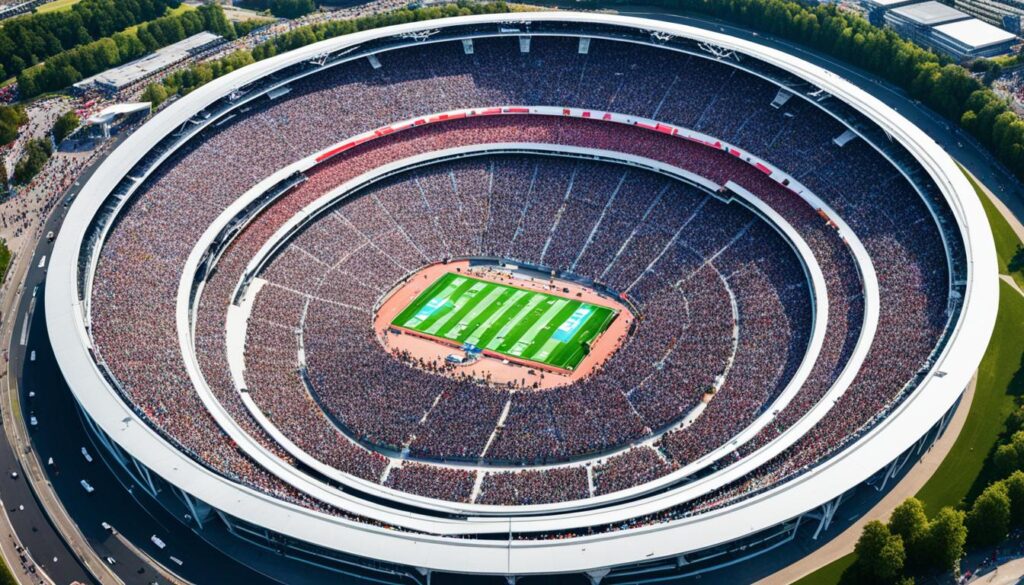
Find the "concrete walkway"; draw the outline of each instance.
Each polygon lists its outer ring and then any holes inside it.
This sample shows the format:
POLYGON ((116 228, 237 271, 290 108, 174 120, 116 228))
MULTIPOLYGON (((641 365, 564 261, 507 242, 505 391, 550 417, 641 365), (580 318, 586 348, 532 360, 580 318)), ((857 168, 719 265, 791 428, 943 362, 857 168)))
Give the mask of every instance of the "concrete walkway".
POLYGON ((991 572, 986 573, 970 580, 966 583, 973 583, 983 585, 1010 585, 1020 583, 1024 574, 1024 559, 1015 559, 997 567, 991 572))

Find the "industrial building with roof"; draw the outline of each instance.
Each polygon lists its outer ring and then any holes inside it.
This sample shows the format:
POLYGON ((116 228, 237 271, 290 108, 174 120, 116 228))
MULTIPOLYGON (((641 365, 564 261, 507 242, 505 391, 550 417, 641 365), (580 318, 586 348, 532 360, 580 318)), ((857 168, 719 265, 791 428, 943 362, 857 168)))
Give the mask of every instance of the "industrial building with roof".
POLYGON ((1020 41, 1016 35, 980 20, 972 19, 948 23, 935 26, 930 37, 932 45, 938 50, 961 60, 999 56, 1009 53, 1020 41))
POLYGON ((1018 40, 1014 34, 986 23, 958 9, 934 0, 916 2, 885 10, 882 21, 909 40, 958 60, 964 60, 982 57, 990 57, 1008 53, 1018 40))
POLYGON ((955 4, 957 8, 977 18, 1017 35, 1021 33, 1021 20, 1024 16, 1024 3, 1020 0, 956 0, 955 4))
POLYGON ((130 62, 104 71, 75 83, 74 87, 79 90, 98 89, 108 92, 115 92, 146 79, 164 70, 223 42, 223 37, 205 30, 185 39, 159 49, 145 56, 130 62))

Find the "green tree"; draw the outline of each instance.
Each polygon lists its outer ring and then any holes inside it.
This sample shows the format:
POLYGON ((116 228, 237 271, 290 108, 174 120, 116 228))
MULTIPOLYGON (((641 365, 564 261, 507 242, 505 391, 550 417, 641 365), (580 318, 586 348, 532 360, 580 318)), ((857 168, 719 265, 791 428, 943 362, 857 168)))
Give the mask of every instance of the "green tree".
POLYGON ((8 144, 17 138, 19 127, 28 122, 27 115, 23 107, 19 105, 13 106, 0 106, 0 146, 8 144))
POLYGON ((164 16, 139 26, 135 31, 118 33, 111 38, 105 38, 74 48, 51 57, 38 67, 22 70, 18 76, 19 92, 22 98, 30 98, 45 92, 61 90, 82 79, 136 58, 147 52, 183 39, 187 32, 204 28, 231 37, 235 33, 219 5, 203 5, 196 11, 189 11, 182 14, 164 16))
POLYGON ((128 27, 160 17, 169 9, 179 6, 179 0, 82 0, 66 11, 26 15, 6 20, 0 30, 0 79, 18 75, 25 69, 59 54, 109 36, 128 27))
POLYGON ((928 520, 922 502, 916 498, 912 497, 907 499, 893 510, 888 525, 889 529, 892 533, 900 536, 906 545, 923 537, 928 529, 928 520))
POLYGON ((312 0, 272 0, 269 4, 270 11, 273 15, 285 18, 296 18, 310 13, 316 10, 316 6, 312 0))
POLYGON ((922 544, 919 548, 918 557, 919 566, 927 570, 937 570, 944 573, 956 571, 960 560, 963 556, 968 533, 965 523, 966 514, 951 507, 943 507, 929 524, 926 535, 922 539, 922 544))
POLYGON ((863 583, 873 583, 886 584, 895 582, 901 578, 906 557, 903 543, 901 537, 891 533, 888 527, 879 521, 871 521, 865 525, 862 534, 855 547, 855 552, 857 559, 853 568, 856 581, 863 583))
POLYGON ((68 111, 60 116, 56 121, 53 127, 52 132, 55 142, 59 144, 71 134, 80 124, 80 120, 77 114, 73 111, 68 111))
POLYGON ((1011 525, 1015 527, 1024 527, 1024 471, 1016 470, 1004 482, 1007 489, 1007 494, 1010 500, 1011 508, 1011 525))
POLYGON ((1009 531, 1011 512, 1011 506, 1006 485, 1002 482, 997 482, 987 487, 976 499, 967 517, 968 535, 973 546, 993 546, 1005 539, 1009 531))
POLYGON ((23 155, 15 165, 14 176, 15 182, 23 184, 28 182, 42 169, 52 152, 50 141, 46 139, 31 139, 26 144, 23 155))
POLYGON ((922 566, 923 558, 923 552, 922 548, 929 529, 929 523, 922 502, 912 496, 895 508, 889 520, 888 527, 891 533, 900 536, 905 548, 907 559, 907 566, 915 569, 922 566))
POLYGON ((141 96, 141 100, 150 102, 153 108, 155 109, 167 99, 168 95, 164 85, 160 83, 151 83, 146 87, 141 96))
MULTIPOLYGON (((1001 478, 1008 476, 1018 469, 1024 469, 1024 431, 1018 431, 1013 433, 1009 442, 998 446, 993 455, 993 464, 996 471, 1001 478)), ((1015 271, 1015 268, 1020 269, 1020 264, 1024 259, 1018 259, 1022 255, 1018 252, 1011 261, 1007 268, 1011 271, 1015 271)))

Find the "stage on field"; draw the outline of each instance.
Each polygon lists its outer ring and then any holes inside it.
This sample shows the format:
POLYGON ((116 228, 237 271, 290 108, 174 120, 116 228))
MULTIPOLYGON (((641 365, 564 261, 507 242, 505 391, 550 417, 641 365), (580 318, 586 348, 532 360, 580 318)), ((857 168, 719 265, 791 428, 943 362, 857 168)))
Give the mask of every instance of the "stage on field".
POLYGON ((573 370, 587 354, 588 348, 615 319, 617 311, 611 308, 557 295, 479 279, 470 276, 449 272, 444 274, 417 296, 392 322, 391 326, 489 354, 504 356, 516 361, 524 360, 564 370, 573 370))

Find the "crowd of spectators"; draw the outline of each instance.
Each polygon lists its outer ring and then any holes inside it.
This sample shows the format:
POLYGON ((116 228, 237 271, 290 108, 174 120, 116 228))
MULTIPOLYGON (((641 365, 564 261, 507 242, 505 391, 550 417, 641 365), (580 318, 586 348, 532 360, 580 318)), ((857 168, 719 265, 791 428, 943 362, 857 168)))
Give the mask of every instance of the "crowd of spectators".
MULTIPOLYGON (((258 294, 247 347, 246 376, 252 400, 299 448, 350 474, 380 481, 387 458, 367 448, 400 449, 424 462, 392 468, 384 483, 413 493, 465 501, 469 478, 449 476, 438 460, 488 458, 527 465, 569 460, 663 433, 656 447, 637 448, 597 465, 485 473, 475 502, 524 504, 573 499, 596 493, 636 486, 719 447, 760 413, 791 377, 809 333, 809 301, 802 271, 775 234, 743 209, 674 181, 636 170, 576 161, 494 157, 420 169, 333 210, 296 238, 262 275, 269 283, 258 294), (434 259, 472 254, 518 259, 594 278, 636 299, 644 317, 637 331, 596 376, 555 392, 507 391, 419 370, 375 345, 369 323, 375 300, 409 272, 434 259), (692 424, 680 427, 683 417, 704 401, 706 406, 692 424), (308 394, 302 365, 317 396, 308 394), (508 417, 495 429, 507 401, 508 417)), ((293 83, 289 96, 263 104, 192 141, 143 184, 102 248, 91 299, 92 331, 98 352, 126 396, 150 422, 211 468, 271 494, 322 509, 252 463, 205 412, 181 361, 173 315, 178 278, 193 243, 224 208, 272 170, 377 126, 438 111, 503 104, 569 105, 646 116, 690 127, 747 148, 787 171, 831 205, 858 234, 870 254, 881 285, 881 322, 866 363, 830 415, 783 455, 737 484, 643 523, 719 505, 792 476, 836 450, 891 407, 927 361, 945 324, 948 278, 941 238, 922 199, 901 174, 859 138, 840 148, 831 141, 844 131, 838 121, 796 98, 774 109, 775 86, 717 62, 631 44, 594 40, 585 56, 576 50, 577 39, 534 38, 530 54, 521 54, 515 39, 478 40, 471 56, 456 42, 380 54, 380 70, 360 59, 293 83)), ((591 146, 663 160, 721 184, 736 181, 775 207, 808 241, 825 274, 830 305, 825 347, 809 379, 793 401, 738 454, 750 453, 796 421, 829 390, 859 336, 863 305, 858 273, 843 242, 816 212, 752 166, 721 151, 642 130, 583 120, 504 116, 448 122, 396 134, 337 156, 252 221, 224 254, 205 288, 196 317, 196 348, 203 374, 216 397, 251 436, 285 460, 290 456, 263 431, 230 378, 225 355, 224 315, 249 257, 295 212, 333 187, 386 162, 457 144, 520 141, 591 146)))

